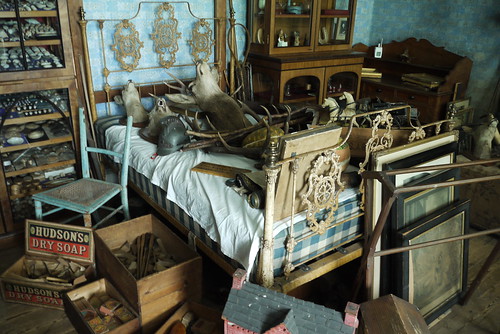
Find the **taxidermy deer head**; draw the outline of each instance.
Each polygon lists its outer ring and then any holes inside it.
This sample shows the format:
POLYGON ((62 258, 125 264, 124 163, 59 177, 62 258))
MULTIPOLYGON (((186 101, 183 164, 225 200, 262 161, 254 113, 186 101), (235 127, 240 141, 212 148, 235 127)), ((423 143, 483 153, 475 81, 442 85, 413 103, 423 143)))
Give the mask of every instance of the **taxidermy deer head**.
POLYGON ((221 90, 218 83, 219 79, 218 73, 216 67, 212 68, 205 62, 201 62, 196 65, 196 78, 186 87, 184 83, 169 73, 180 85, 180 87, 172 86, 166 83, 167 87, 180 91, 180 94, 166 94, 166 97, 174 103, 185 105, 196 105, 199 109, 205 113, 209 122, 214 129, 218 131, 231 131, 241 129, 252 125, 245 115, 246 113, 251 114, 255 119, 259 118, 255 114, 249 107, 233 98, 221 90))
POLYGON ((166 99, 150 94, 155 99, 155 103, 153 109, 149 113, 149 122, 147 126, 144 130, 144 135, 151 137, 158 137, 162 129, 161 119, 167 116, 174 116, 175 114, 170 109, 167 105, 166 99))
POLYGON ((140 123, 147 122, 149 118, 148 114, 146 110, 142 105, 138 90, 132 80, 129 80, 127 84, 125 84, 120 97, 120 95, 115 96, 114 99, 117 104, 124 106, 127 116, 133 116, 133 123, 140 123))

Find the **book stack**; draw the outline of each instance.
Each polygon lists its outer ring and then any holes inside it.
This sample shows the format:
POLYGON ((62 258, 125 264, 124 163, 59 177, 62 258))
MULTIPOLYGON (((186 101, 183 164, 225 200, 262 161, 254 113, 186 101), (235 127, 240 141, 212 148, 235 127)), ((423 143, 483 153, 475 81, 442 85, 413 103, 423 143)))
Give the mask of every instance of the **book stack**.
POLYGON ((444 80, 444 78, 425 73, 411 73, 409 74, 404 74, 402 75, 402 79, 403 81, 418 85, 427 88, 431 89, 439 87, 439 86, 444 80))
POLYGON ((364 67, 362 68, 361 77, 364 78, 380 78, 382 77, 382 73, 377 71, 375 68, 368 68, 364 67))

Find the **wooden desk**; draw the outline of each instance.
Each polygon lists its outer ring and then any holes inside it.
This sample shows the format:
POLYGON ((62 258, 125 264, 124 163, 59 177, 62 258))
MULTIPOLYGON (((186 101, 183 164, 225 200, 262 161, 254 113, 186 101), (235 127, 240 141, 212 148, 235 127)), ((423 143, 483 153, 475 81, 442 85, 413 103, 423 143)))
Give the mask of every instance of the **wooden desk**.
POLYGON ((362 44, 353 45, 354 50, 366 52, 367 56, 364 63, 365 67, 375 68, 383 74, 381 79, 363 78, 362 81, 360 97, 378 97, 387 102, 404 102, 417 108, 420 114, 419 120, 423 123, 429 123, 445 119, 447 102, 464 98, 473 62, 468 58, 447 51, 442 47, 435 46, 425 39, 417 40, 413 37, 404 41, 388 43, 383 45, 383 58, 374 58, 374 46, 368 47, 362 44), (437 88, 429 89, 405 82, 401 79, 402 75, 409 73, 424 73, 444 78, 437 88))

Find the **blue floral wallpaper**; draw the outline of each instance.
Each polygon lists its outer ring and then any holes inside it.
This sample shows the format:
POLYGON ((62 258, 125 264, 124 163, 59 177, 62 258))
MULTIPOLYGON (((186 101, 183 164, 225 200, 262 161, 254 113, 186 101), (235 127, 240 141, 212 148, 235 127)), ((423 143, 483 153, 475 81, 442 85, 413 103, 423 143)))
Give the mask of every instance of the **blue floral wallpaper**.
MULTIPOLYGON (((500 8, 498 0, 372 0, 358 0, 353 43, 376 44, 383 38, 384 42, 400 41, 410 37, 427 39, 436 46, 442 46, 450 51, 470 58, 474 63, 467 93, 476 111, 476 117, 488 112, 496 112, 491 108, 496 107, 497 101, 491 101, 500 75, 500 8)), ((134 15, 140 0, 113 1, 83 0, 84 6, 88 18, 96 19, 106 17, 126 18, 134 15)), ((190 0, 194 14, 201 17, 209 17, 213 15, 213 5, 207 0, 190 0)), ((89 43, 97 43, 90 50, 92 63, 97 64, 103 61, 97 42, 97 28, 89 25, 89 43)), ((246 24, 246 0, 233 0, 237 23, 246 24)), ((240 27, 237 32, 238 48, 240 55, 244 51, 245 41, 243 31, 240 27)), ((161 80, 168 78, 165 73, 150 73, 145 70, 134 74, 148 77, 152 75, 161 80)), ((192 23, 184 15, 181 10, 177 10, 180 28, 192 23)), ((101 74, 93 72, 95 90, 102 90, 101 74)), ((114 80, 126 82, 127 77, 122 76, 114 80)), ((141 22, 149 22, 150 18, 144 17, 141 22)), ((143 25, 139 23, 138 30, 144 29, 143 25)), ((109 42, 113 36, 105 36, 109 42)))

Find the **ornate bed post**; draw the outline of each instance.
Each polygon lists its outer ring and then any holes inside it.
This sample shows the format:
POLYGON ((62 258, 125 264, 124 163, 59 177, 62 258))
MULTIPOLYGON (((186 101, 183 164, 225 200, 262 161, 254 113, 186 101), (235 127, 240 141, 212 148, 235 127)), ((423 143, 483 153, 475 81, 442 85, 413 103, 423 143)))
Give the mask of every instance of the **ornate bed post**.
POLYGON ((85 73, 81 73, 83 77, 84 75, 87 86, 86 88, 89 101, 89 106, 87 106, 92 117, 89 124, 93 124, 93 120, 97 119, 97 112, 95 106, 94 90, 91 72, 90 58, 89 54, 87 36, 87 22, 88 22, 85 18, 85 12, 82 6, 80 9, 81 20, 79 22, 81 28, 83 51, 84 62, 85 68, 85 73))
POLYGON ((277 176, 282 166, 277 165, 278 155, 278 144, 274 142, 271 142, 267 150, 267 156, 264 168, 266 175, 266 203, 265 210, 263 235, 260 250, 260 255, 258 267, 258 274, 257 279, 259 284, 265 287, 270 287, 274 285, 273 262, 273 235, 275 191, 277 176))

